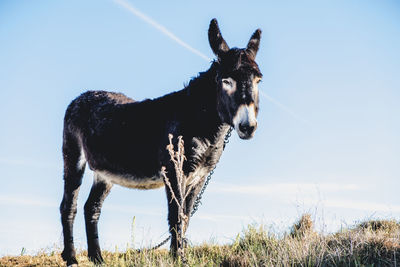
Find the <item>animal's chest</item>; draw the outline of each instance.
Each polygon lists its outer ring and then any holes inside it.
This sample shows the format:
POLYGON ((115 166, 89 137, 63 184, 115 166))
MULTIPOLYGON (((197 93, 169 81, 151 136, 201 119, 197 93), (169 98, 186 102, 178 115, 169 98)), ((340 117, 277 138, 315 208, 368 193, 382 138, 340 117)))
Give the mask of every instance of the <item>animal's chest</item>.
POLYGON ((196 184, 202 181, 205 176, 214 169, 220 158, 223 150, 223 142, 219 142, 214 144, 210 144, 209 142, 194 139, 193 144, 190 155, 187 159, 188 166, 187 179, 189 180, 189 184, 196 184))

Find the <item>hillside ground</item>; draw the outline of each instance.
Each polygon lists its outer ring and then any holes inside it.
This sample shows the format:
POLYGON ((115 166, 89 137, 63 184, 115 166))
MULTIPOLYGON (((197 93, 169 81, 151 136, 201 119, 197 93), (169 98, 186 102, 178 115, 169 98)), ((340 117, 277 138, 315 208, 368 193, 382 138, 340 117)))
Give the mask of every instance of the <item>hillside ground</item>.
MULTIPOLYGON (((180 259, 174 260, 166 249, 162 249, 151 251, 145 251, 128 250, 124 252, 114 252, 104 251, 105 266, 233 266, 396 266, 400 264, 400 223, 394 220, 369 220, 331 234, 322 234, 314 231, 311 216, 305 213, 292 227, 290 231, 280 234, 272 233, 262 226, 250 226, 236 237, 235 241, 227 245, 216 245, 204 243, 198 246, 188 247, 185 252, 186 264, 180 259)), ((20 256, 8 256, 0 258, 0 266, 65 266, 60 255, 60 251, 53 251, 49 253, 39 253, 33 256, 24 255, 20 256)), ((95 266, 86 258, 86 251, 81 251, 78 256, 79 266, 95 266)))

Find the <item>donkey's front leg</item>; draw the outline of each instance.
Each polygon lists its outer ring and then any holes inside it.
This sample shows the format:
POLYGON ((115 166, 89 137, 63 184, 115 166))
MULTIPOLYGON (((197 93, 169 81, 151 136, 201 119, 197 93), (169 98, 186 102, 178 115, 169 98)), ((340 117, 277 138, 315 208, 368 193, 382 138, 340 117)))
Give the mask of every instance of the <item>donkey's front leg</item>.
POLYGON ((88 249, 88 256, 91 261, 97 264, 102 263, 103 259, 101 255, 101 250, 99 244, 98 230, 97 226, 100 215, 103 202, 109 193, 112 187, 111 183, 101 179, 99 175, 95 173, 94 180, 88 199, 85 204, 84 210, 85 212, 85 218, 86 230, 88 249))
POLYGON ((183 228, 183 224, 182 220, 179 220, 179 207, 176 200, 181 201, 182 196, 179 193, 177 189, 177 183, 170 180, 171 186, 174 191, 175 199, 172 196, 171 189, 166 186, 166 190, 168 202, 168 213, 169 231, 171 235, 170 251, 176 258, 178 250, 183 248, 183 240, 181 239, 183 228))
POLYGON ((185 208, 184 212, 187 217, 190 218, 192 214, 195 200, 196 200, 204 184, 205 178, 204 176, 200 181, 199 183, 192 187, 185 201, 185 208))
POLYGON ((166 187, 168 202, 169 212, 168 214, 169 228, 171 236, 171 244, 170 248, 173 255, 176 256, 179 249, 182 249, 187 246, 187 242, 185 237, 185 233, 188 228, 189 222, 193 208, 194 203, 202 187, 204 182, 204 177, 199 183, 191 188, 189 193, 186 198, 182 201, 180 193, 177 186, 176 182, 170 180, 171 188, 175 189, 174 194, 176 199, 173 199, 170 187, 166 187), (179 206, 176 201, 177 200, 182 206, 182 210, 185 220, 179 217, 179 206))
MULTIPOLYGON (((184 211, 185 216, 187 216, 187 220, 183 230, 185 234, 187 230, 189 225, 190 219, 192 215, 193 211, 194 203, 196 201, 197 197, 201 190, 203 186, 206 177, 202 177, 204 178, 200 180, 200 182, 193 186, 189 192, 185 200, 184 211)), ((188 242, 186 238, 184 238, 183 242, 184 247, 188 246, 188 242)))
POLYGON ((191 188, 188 195, 186 197, 184 201, 183 212, 186 217, 186 220, 184 225, 182 225, 183 236, 182 245, 185 249, 188 245, 188 241, 186 237, 186 232, 189 226, 189 223, 192 215, 194 203, 203 186, 204 178, 200 182, 191 188))

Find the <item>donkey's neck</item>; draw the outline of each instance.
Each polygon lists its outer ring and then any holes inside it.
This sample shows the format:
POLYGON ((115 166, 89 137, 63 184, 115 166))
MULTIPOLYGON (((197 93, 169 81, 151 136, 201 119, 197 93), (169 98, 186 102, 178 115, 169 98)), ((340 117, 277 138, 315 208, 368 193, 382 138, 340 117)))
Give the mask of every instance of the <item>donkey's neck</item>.
POLYGON ((192 79, 186 88, 182 90, 187 95, 186 109, 190 111, 190 117, 187 121, 184 134, 187 163, 184 167, 184 171, 192 183, 197 183, 215 167, 219 160, 223 150, 225 137, 229 129, 230 125, 222 121, 218 113, 217 102, 216 63, 213 63, 208 71, 200 73, 198 77, 192 79))
POLYGON ((192 120, 192 126, 196 133, 202 134, 205 137, 213 139, 223 139, 229 127, 229 125, 223 122, 220 117, 217 110, 217 85, 216 80, 217 70, 217 63, 213 63, 209 69, 205 72, 201 72, 198 77, 192 79, 183 91, 185 91, 188 97, 187 103, 194 117, 192 120))

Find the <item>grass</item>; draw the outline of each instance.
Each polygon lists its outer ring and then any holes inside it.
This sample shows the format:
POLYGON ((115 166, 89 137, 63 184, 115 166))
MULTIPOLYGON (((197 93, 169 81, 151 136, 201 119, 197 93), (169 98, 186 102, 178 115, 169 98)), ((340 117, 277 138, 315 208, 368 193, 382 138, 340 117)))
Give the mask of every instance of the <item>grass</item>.
MULTIPOLYGON (((206 244, 187 248, 185 255, 189 266, 393 266, 400 265, 400 223, 394 220, 369 220, 331 234, 323 234, 316 232, 313 228, 313 223, 310 216, 305 213, 289 232, 280 234, 272 233, 262 226, 250 226, 240 234, 232 244, 226 245, 216 245, 206 244)), ((146 251, 138 252, 134 250, 129 250, 123 253, 119 252, 110 252, 104 251, 103 256, 107 266, 183 266, 182 262, 173 259, 167 250, 161 249, 154 251, 146 251)), ((58 251, 48 253, 39 253, 34 256, 9 256, 0 258, 0 266, 65 266, 58 251)), ((86 259, 86 251, 81 251, 77 258, 81 266, 94 266, 86 259)))

